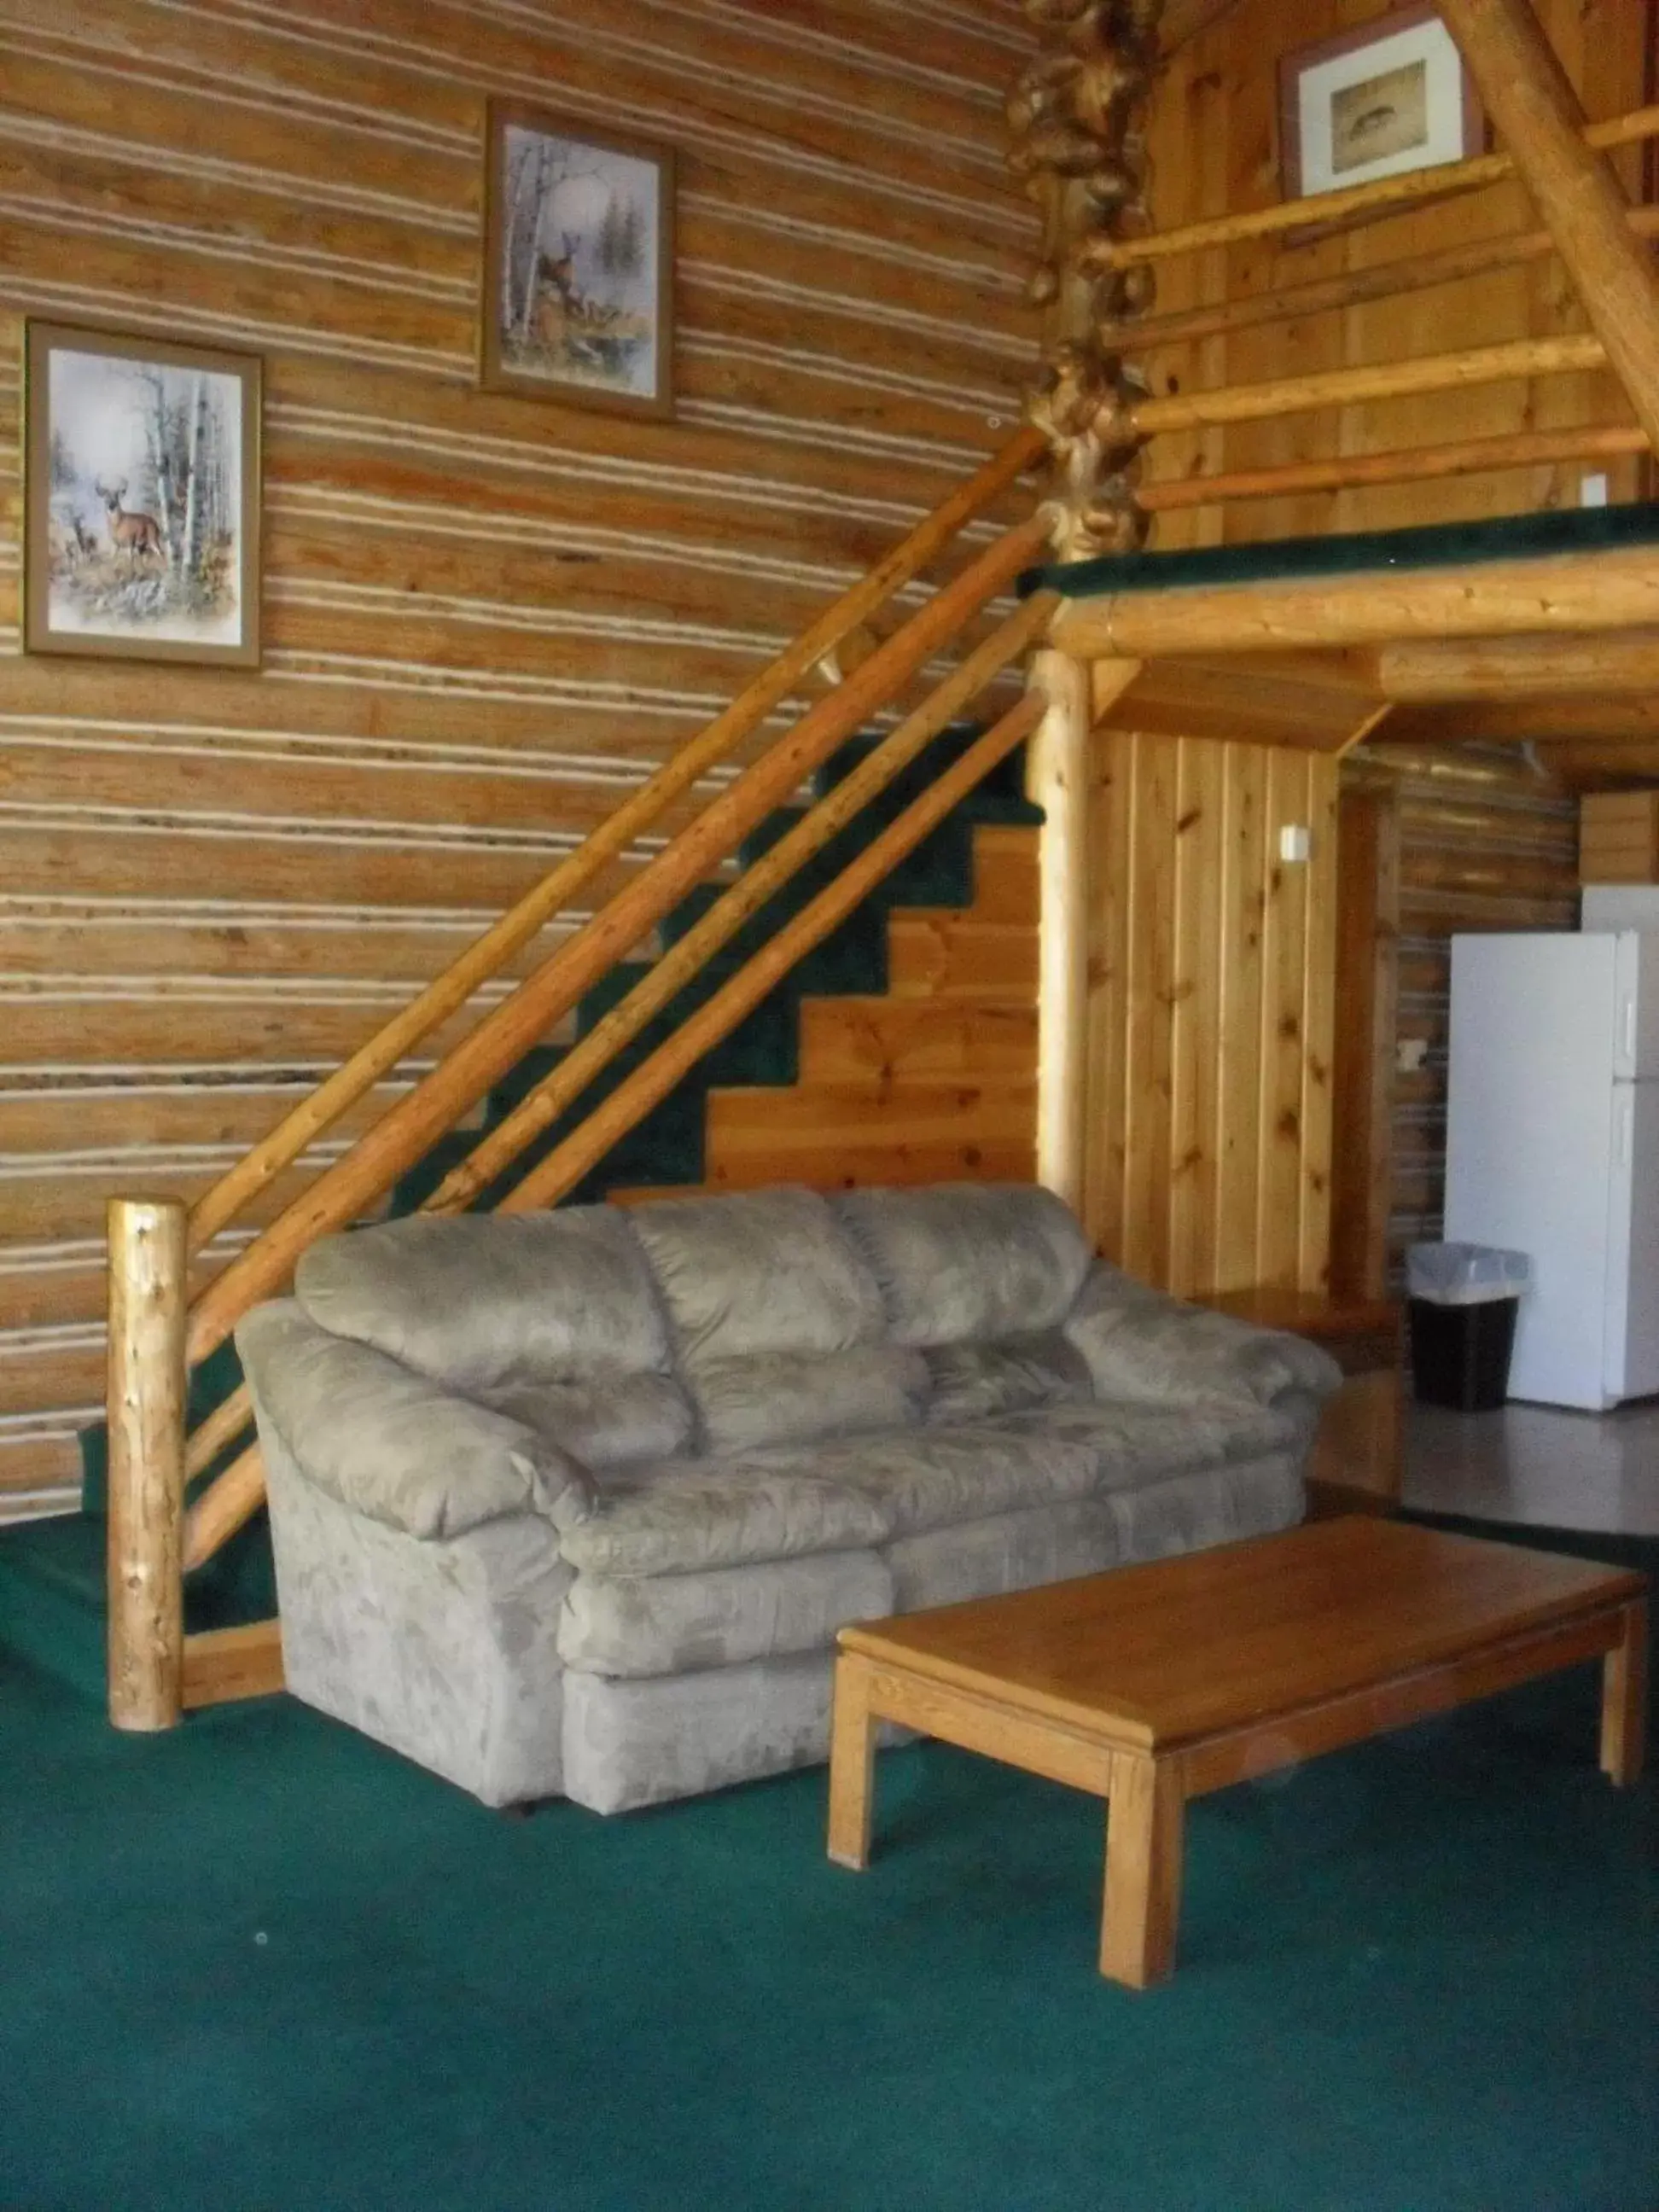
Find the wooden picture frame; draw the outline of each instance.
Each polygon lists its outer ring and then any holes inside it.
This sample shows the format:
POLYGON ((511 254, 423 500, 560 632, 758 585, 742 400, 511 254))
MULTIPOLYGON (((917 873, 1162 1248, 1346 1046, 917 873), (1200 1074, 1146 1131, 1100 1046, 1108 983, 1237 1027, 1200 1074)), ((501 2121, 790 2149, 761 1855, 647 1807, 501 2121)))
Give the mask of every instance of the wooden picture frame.
POLYGON ((488 104, 480 378, 484 387, 557 399, 569 404, 665 420, 673 413, 675 154, 668 145, 599 131, 552 111, 493 98, 488 104))
POLYGON ((258 356, 174 343, 147 335, 31 320, 26 325, 24 374, 23 642, 26 652, 254 667, 259 662, 262 362, 258 356))
POLYGON ((1281 184, 1285 198, 1310 198, 1394 174, 1471 157, 1486 146, 1486 122, 1473 78, 1431 0, 1418 0, 1357 28, 1289 51, 1279 61, 1281 184))

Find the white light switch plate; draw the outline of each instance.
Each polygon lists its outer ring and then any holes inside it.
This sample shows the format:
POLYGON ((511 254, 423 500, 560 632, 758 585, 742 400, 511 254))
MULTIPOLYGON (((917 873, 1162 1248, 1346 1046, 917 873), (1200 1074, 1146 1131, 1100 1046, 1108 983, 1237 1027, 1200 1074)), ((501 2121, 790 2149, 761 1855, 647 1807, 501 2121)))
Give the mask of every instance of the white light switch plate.
POLYGON ((1306 825, 1285 824, 1280 827, 1279 836, 1279 857, 1282 863, 1306 863, 1310 854, 1310 830, 1306 825))

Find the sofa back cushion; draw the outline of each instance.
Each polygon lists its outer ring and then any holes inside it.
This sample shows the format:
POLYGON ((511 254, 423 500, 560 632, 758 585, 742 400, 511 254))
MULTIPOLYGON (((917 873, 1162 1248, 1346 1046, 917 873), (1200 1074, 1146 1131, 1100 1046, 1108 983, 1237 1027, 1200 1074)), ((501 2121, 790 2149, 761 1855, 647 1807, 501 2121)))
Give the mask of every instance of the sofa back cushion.
POLYGON ((1082 1352, 1058 1328, 1028 1332, 981 1342, 963 1342, 928 1346, 923 1353, 931 1386, 927 1419, 934 1425, 950 1425, 1020 1413, 1048 1405, 1091 1402, 1094 1395, 1091 1370, 1082 1352))
POLYGON ((1093 1256, 1082 1228, 1061 1200, 1038 1186, 963 1183, 911 1189, 854 1191, 837 1194, 832 1208, 879 1285, 892 1340, 915 1346, 990 1342, 1054 1328, 1067 1316, 1093 1256))
POLYGON ((916 1426, 929 1402, 928 1373, 919 1352, 902 1347, 877 1344, 835 1353, 769 1352, 699 1363, 688 1370, 687 1384, 696 1406, 704 1449, 718 1453, 916 1426))
POLYGON ((802 1188, 783 1187, 717 1197, 658 1201, 640 1206, 633 1218, 670 1319, 679 1362, 688 1374, 712 1362, 770 1353, 834 1354, 881 1341, 884 1333, 882 1294, 823 1198, 802 1188))
POLYGON ((671 1359, 664 1318, 628 1215, 599 1206, 511 1215, 408 1218, 326 1238, 307 1250, 296 1270, 296 1295, 309 1316, 331 1333, 374 1347, 416 1371, 470 1395, 644 1373, 669 1374, 671 1359))
POLYGON ((690 1401, 676 1377, 658 1374, 599 1375, 585 1381, 534 1384, 477 1393, 483 1403, 514 1419, 593 1469, 601 1471, 670 1457, 691 1447, 696 1422, 690 1401))

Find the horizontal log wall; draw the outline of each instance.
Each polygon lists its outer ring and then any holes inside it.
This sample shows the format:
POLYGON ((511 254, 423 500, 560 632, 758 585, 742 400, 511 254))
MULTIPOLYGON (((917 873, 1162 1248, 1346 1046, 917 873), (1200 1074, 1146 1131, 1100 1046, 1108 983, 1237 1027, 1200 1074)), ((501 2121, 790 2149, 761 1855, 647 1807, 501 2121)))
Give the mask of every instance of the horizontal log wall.
POLYGON ((1182 1294, 1265 1285, 1318 1290, 1328 1272, 1336 764, 1297 750, 1203 738, 1096 732, 1091 827, 1092 883, 1085 1214, 1103 1253, 1133 1273, 1182 1294), (1291 824, 1311 830, 1311 859, 1305 866, 1279 860, 1279 829, 1291 824))
POLYGON ((1573 927, 1577 918, 1577 804, 1514 746, 1481 744, 1472 717, 1470 744, 1434 748, 1378 744, 1355 749, 1345 773, 1369 777, 1381 774, 1393 782, 1399 811, 1400 920, 1395 1066, 1392 1083, 1392 1186, 1389 1229, 1389 1275, 1400 1281, 1407 1243, 1440 1237, 1443 1213, 1450 938, 1456 932, 1573 927))
MULTIPOLYGON (((1156 95, 1151 134, 1154 216, 1159 230, 1273 204, 1280 198, 1276 58, 1287 50, 1379 17, 1388 0, 1242 0, 1176 54, 1156 95)), ((1143 361, 1155 395, 1356 367, 1524 337, 1545 338, 1588 327, 1559 260, 1544 256, 1456 283, 1168 347, 1143 361)), ((1158 437, 1146 454, 1146 481, 1297 464, 1518 431, 1631 422, 1630 408, 1610 375, 1594 371, 1158 437)), ((1523 189, 1510 184, 1364 224, 1321 241, 1294 243, 1295 233, 1158 263, 1157 310, 1163 312, 1238 300, 1535 228, 1537 217, 1523 189)), ((1153 542, 1167 547, 1500 514, 1577 502, 1580 476, 1588 469, 1607 472, 1614 499, 1634 496, 1644 478, 1641 463, 1629 459, 1565 463, 1422 483, 1367 487, 1166 514, 1158 519, 1153 542)), ((1645 79, 1650 0, 1534 0, 1539 15, 1591 118, 1626 112, 1652 96, 1645 79)), ((1615 157, 1627 189, 1639 194, 1644 157, 1638 149, 1615 157)))
MULTIPOLYGON (((0 0, 0 1517, 71 1501, 76 1428, 102 1398, 102 1201, 131 1188, 193 1195, 664 757, 1013 428, 1035 341, 1020 297, 1034 222, 1003 170, 1001 98, 1027 42, 1013 0, 0 0), (28 314, 256 349, 266 357, 265 666, 258 676, 27 659, 19 654, 19 358, 28 314), (673 143, 680 152, 678 416, 644 425, 474 389, 483 99, 492 90, 673 143)), ((274 1211, 362 1121, 359 1114, 266 1198, 274 1211)))

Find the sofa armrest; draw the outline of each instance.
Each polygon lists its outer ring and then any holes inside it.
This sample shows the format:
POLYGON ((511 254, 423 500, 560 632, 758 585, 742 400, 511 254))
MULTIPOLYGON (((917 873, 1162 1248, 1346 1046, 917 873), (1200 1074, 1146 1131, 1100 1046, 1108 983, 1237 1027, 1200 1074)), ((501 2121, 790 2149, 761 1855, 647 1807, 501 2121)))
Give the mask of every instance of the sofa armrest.
POLYGON ((1158 1291, 1103 1262, 1094 1264, 1064 1325, 1064 1333, 1087 1361, 1097 1400, 1157 1402, 1201 1400, 1252 1403, 1294 1413, 1308 1420, 1342 1381, 1338 1364, 1316 1344, 1287 1333, 1262 1328, 1158 1291))
POLYGON ((421 1539, 447 1539, 512 1513, 537 1513, 559 1528, 573 1526, 593 1510, 593 1492, 581 1463, 524 1424, 466 1399, 364 1344, 333 1335, 309 1319, 295 1301, 262 1304, 246 1316, 235 1334, 260 1428, 272 1427, 289 1456, 312 1483, 351 1509, 421 1539))

